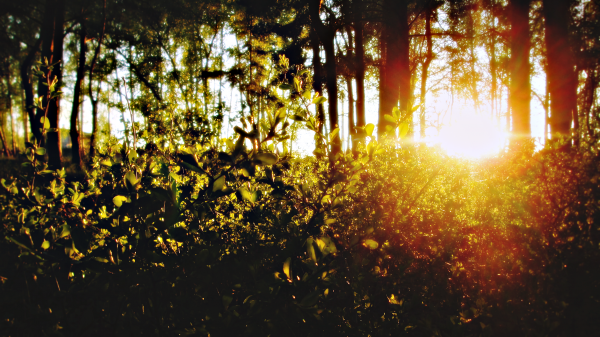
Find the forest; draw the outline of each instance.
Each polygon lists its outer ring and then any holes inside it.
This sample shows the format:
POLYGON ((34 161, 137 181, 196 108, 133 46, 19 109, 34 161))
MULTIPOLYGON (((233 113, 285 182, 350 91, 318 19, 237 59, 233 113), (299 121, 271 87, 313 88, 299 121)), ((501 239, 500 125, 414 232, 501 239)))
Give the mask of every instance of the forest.
POLYGON ((0 336, 593 336, 600 330, 600 101, 597 96, 600 76, 600 0, 0 0, 0 218, 0 336), (495 134, 500 141, 476 156, 455 155, 457 148, 485 144, 495 134))

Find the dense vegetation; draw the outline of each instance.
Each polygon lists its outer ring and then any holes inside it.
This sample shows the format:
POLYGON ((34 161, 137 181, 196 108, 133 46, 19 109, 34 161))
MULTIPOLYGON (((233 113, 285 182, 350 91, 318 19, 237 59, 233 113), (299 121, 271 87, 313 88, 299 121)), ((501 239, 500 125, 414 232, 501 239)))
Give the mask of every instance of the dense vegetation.
MULTIPOLYGON (((249 130, 237 129, 238 138, 223 151, 213 148, 172 153, 150 142, 144 149, 117 144, 105 148, 85 174, 69 175, 63 170, 49 170, 42 159, 46 149, 29 143, 26 161, 14 172, 6 172, 0 201, 3 215, 2 276, 2 334, 7 336, 32 335, 203 335, 384 336, 402 334, 452 336, 479 335, 590 335, 598 328, 599 268, 598 204, 600 189, 597 172, 598 154, 552 147, 534 154, 532 145, 509 151, 504 156, 476 164, 451 158, 427 146, 391 138, 379 145, 373 138, 373 125, 366 126, 361 150, 345 155, 328 153, 331 137, 324 138, 316 131, 321 156, 301 159, 269 152, 267 144, 246 148, 258 140, 249 130)), ((271 118, 272 139, 283 139, 286 114, 281 112, 271 118)))
POLYGON ((0 57, 3 103, 0 130, 3 153, 0 175, 0 336, 181 336, 590 336, 600 329, 600 176, 598 88, 598 1, 545 1, 275 0, 253 1, 24 0, 3 4, 0 57), (425 137, 425 129, 442 127, 425 102, 427 92, 444 90, 470 98, 475 105, 489 99, 493 115, 513 133, 508 146, 495 157, 479 161, 460 160, 414 139, 425 137), (535 95, 545 108, 545 145, 538 150, 531 136, 529 103, 535 95), (366 123, 367 86, 378 87, 379 123, 366 123), (72 99, 68 148, 62 146, 59 119, 68 99, 72 99), (542 96, 531 89, 530 78, 537 65, 545 71, 547 88, 542 96), (312 156, 298 154, 300 129, 315 139, 312 156), (102 108, 120 113, 123 133, 114 133, 115 120, 100 118, 102 108), (89 138, 82 133, 81 119, 91 117, 93 128, 89 138), (478 59, 484 52, 490 57, 487 64, 478 59), (234 36, 236 46, 224 46, 234 36))

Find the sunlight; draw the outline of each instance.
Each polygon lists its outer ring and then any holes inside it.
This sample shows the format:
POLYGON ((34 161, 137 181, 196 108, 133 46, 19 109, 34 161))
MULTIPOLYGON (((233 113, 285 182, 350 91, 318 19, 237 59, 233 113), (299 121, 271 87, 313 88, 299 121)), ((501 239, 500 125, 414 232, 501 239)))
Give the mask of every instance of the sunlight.
POLYGON ((450 155, 474 159, 494 155, 505 145, 507 140, 506 133, 502 131, 492 118, 484 112, 477 113, 472 109, 466 109, 459 113, 454 113, 447 124, 442 127, 438 135, 431 137, 431 143, 437 144, 450 155))

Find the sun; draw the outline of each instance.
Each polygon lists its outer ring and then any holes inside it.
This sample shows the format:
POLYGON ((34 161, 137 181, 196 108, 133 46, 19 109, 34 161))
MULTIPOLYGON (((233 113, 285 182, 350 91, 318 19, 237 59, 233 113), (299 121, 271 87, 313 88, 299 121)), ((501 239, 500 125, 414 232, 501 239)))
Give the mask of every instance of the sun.
POLYGON ((507 140, 507 135, 490 115, 483 112, 477 112, 473 109, 465 109, 460 112, 455 112, 441 128, 439 134, 431 137, 430 142, 439 146, 446 151, 449 155, 472 159, 477 159, 497 154, 506 144, 507 140))

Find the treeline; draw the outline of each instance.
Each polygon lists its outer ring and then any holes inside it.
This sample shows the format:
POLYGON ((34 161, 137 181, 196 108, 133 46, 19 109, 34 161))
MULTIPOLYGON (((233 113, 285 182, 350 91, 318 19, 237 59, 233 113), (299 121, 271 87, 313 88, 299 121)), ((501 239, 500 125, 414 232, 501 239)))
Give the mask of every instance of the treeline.
MULTIPOLYGON (((443 90, 472 99, 476 105, 489 100, 492 114, 518 138, 531 136, 530 103, 536 98, 545 109, 546 139, 551 134, 569 136, 593 145, 597 137, 598 114, 597 103, 599 41, 598 1, 466 0, 439 1, 299 0, 224 1, 48 0, 28 0, 3 3, 1 48, 2 80, 2 126, 0 135, 5 156, 15 155, 28 139, 46 142, 51 167, 61 167, 62 161, 58 122, 61 115, 70 114, 71 161, 77 165, 96 154, 99 104, 128 115, 143 114, 143 123, 127 125, 125 135, 129 142, 146 132, 155 138, 150 140, 164 145, 206 143, 213 135, 222 134, 224 119, 246 117, 266 139, 268 131, 259 125, 265 111, 282 104, 279 94, 269 86, 292 81, 301 73, 319 95, 329 97, 328 104, 318 106, 317 129, 328 133, 344 124, 340 118, 346 118, 351 139, 365 126, 366 86, 375 86, 379 93, 379 136, 394 123, 386 118, 396 106, 411 135, 418 130, 421 139, 433 122, 427 120, 427 92, 443 90), (546 74, 546 91, 537 93, 531 90, 531 75, 540 71, 546 74), (221 95, 224 82, 241 96, 241 108, 235 107, 221 95), (68 87, 72 97, 56 96, 48 106, 48 86, 54 82, 58 89, 68 87), (81 118, 92 119, 93 130, 89 144, 82 143, 81 118), (285 75, 273 78, 280 54, 289 59, 285 75), (42 138, 39 120, 47 115, 51 132, 42 138), (234 48, 226 48, 223 41, 234 36, 237 42, 234 48), (81 107, 85 100, 91 104, 91 114, 81 107), (44 64, 45 60, 54 65, 51 70, 44 64), (63 101, 70 98, 71 109, 63 101), (210 84, 219 79, 219 87, 210 84)), ((339 133, 332 144, 334 152, 342 148, 339 133)))

